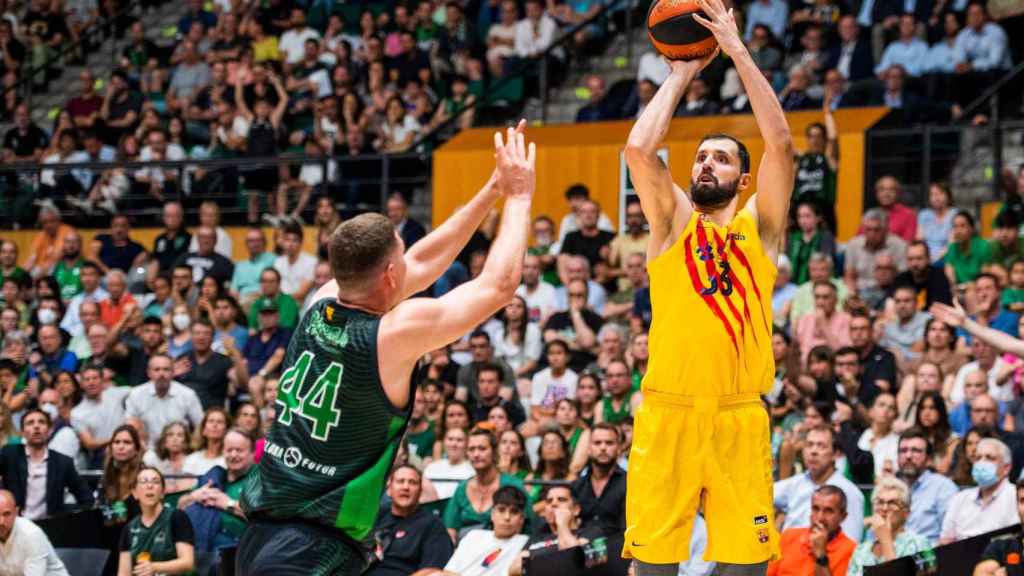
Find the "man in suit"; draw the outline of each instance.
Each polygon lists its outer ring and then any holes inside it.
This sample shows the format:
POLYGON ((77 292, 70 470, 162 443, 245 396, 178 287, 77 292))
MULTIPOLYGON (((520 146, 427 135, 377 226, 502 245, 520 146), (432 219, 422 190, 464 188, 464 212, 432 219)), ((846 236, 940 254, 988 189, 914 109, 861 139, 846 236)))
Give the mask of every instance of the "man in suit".
POLYGON ((408 202, 405 197, 400 192, 395 192, 388 198, 386 206, 386 216, 391 220, 403 241, 407 249, 426 235, 426 229, 421 223, 409 217, 408 212, 408 202))
POLYGON ((79 505, 91 505, 95 499, 79 477, 72 459, 57 452, 48 450, 49 435, 52 425, 50 415, 40 409, 30 409, 22 416, 22 433, 25 445, 9 445, 0 450, 0 474, 5 488, 14 494, 16 502, 24 516, 32 520, 68 512, 69 508, 64 501, 65 489, 72 494, 79 505))
POLYGON ((868 97, 866 104, 870 106, 887 106, 894 111, 883 120, 884 123, 899 126, 923 122, 946 121, 958 119, 963 112, 958 105, 946 102, 935 102, 908 89, 906 85, 906 72, 900 65, 894 65, 883 73, 883 84, 874 87, 868 97))
POLYGON ((841 17, 837 27, 840 41, 829 49, 826 61, 826 69, 835 68, 846 78, 852 82, 873 77, 874 61, 870 41, 860 39, 860 29, 853 14, 841 17))

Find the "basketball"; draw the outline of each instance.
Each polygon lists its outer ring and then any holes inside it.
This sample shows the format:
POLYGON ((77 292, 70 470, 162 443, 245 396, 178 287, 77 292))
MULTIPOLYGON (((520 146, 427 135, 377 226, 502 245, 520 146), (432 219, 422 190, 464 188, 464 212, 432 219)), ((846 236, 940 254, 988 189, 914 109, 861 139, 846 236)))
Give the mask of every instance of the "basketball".
POLYGON ((647 17, 647 24, 649 36, 656 50, 670 60, 690 60, 702 58, 712 53, 718 44, 712 33, 693 18, 695 12, 706 18, 705 14, 701 11, 695 0, 655 0, 650 7, 647 17))

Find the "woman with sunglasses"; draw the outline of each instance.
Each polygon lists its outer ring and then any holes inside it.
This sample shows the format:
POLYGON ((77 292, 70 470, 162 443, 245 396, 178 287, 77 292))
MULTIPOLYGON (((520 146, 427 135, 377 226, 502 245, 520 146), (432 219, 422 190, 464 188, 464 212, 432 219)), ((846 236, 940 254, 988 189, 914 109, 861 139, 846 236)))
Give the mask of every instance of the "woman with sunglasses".
POLYGON ((190 520, 185 512, 164 505, 165 484, 163 475, 158 469, 147 466, 139 470, 132 489, 141 511, 140 515, 128 523, 122 531, 119 544, 118 576, 165 574, 184 574, 193 572, 195 568, 194 555, 194 534, 190 520))

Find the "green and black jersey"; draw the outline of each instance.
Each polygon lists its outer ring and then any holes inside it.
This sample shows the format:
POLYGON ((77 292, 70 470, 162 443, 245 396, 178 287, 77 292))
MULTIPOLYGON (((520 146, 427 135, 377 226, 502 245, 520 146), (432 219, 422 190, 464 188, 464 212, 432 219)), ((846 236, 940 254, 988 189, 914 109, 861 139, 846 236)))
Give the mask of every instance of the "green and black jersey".
POLYGON ((394 407, 385 394, 379 374, 377 340, 380 317, 345 307, 330 299, 316 302, 299 322, 286 352, 283 374, 278 384, 277 419, 267 436, 264 454, 240 502, 248 517, 312 522, 335 528, 351 540, 361 541, 372 531, 387 475, 404 432, 409 414, 394 407))

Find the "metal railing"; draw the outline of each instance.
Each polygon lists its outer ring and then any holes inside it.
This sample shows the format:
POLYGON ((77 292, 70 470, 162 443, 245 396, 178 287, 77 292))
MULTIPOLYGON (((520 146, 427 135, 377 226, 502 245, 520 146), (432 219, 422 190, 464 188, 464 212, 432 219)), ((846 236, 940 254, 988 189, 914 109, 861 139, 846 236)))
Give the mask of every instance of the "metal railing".
POLYGON ((926 208, 928 188, 931 182, 944 181, 949 183, 954 194, 954 205, 980 213, 981 205, 986 202, 1002 200, 1005 192, 1003 178, 1004 168, 1024 160, 1024 120, 996 120, 983 126, 949 125, 925 125, 903 128, 879 128, 869 130, 866 136, 863 197, 865 207, 874 206, 873 185, 878 178, 887 175, 895 176, 901 183, 903 190, 902 202, 926 208))
POLYGON ((489 85, 487 91, 480 97, 460 111, 418 138, 413 145, 413 150, 423 146, 433 146, 445 140, 451 128, 464 113, 490 104, 514 81, 525 80, 532 76, 536 69, 538 80, 538 90, 542 108, 541 121, 546 123, 550 80, 549 62, 556 50, 563 50, 572 44, 575 34, 600 20, 612 18, 617 11, 624 10, 625 23, 623 32, 627 35, 627 59, 632 61, 632 36, 636 27, 633 24, 633 11, 636 7, 636 0, 611 0, 595 14, 572 26, 560 29, 551 44, 542 53, 526 58, 517 58, 511 67, 489 85))
MULTIPOLYGON (((105 39, 109 39, 112 65, 117 62, 117 50, 116 25, 124 18, 135 12, 142 4, 141 0, 131 0, 112 16, 100 16, 92 26, 81 31, 77 41, 63 43, 58 51, 50 56, 41 66, 34 67, 29 64, 23 64, 18 80, 13 84, 0 91, 0 97, 4 96, 10 91, 20 91, 25 102, 31 111, 31 103, 34 85, 34 81, 38 76, 47 74, 49 69, 60 66, 65 59, 79 50, 88 42, 92 42, 98 38, 100 43, 105 39)), ((83 54, 86 59, 89 55, 83 54)))
MULTIPOLYGON (((286 154, 276 156, 147 161, 44 163, 26 163, 10 164, 0 167, 0 189, 12 174, 18 180, 20 188, 17 194, 31 194, 33 201, 47 196, 40 189, 40 174, 52 173, 56 179, 88 172, 96 179, 108 170, 121 169, 131 176, 141 170, 174 170, 177 175, 178 188, 165 199, 183 200, 187 207, 194 208, 190 199, 212 200, 220 203, 224 215, 239 214, 246 209, 240 190, 267 192, 264 182, 246 181, 248 175, 253 178, 259 169, 278 170, 282 165, 294 170, 302 166, 318 165, 323 179, 322 192, 332 198, 339 207, 354 210, 377 210, 385 204, 388 195, 396 191, 412 192, 417 189, 430 190, 432 167, 429 155, 421 153, 373 154, 353 156, 313 156, 286 154), (217 190, 201 189, 202 181, 196 177, 197 170, 219 174, 231 180, 217 190)), ((137 188, 118 199, 118 210, 132 216, 145 216, 159 211, 159 204, 153 204, 154 198, 137 188)), ((61 200, 67 192, 58 185, 51 197, 64 212, 61 200)))

